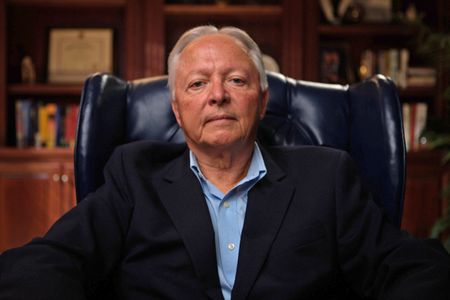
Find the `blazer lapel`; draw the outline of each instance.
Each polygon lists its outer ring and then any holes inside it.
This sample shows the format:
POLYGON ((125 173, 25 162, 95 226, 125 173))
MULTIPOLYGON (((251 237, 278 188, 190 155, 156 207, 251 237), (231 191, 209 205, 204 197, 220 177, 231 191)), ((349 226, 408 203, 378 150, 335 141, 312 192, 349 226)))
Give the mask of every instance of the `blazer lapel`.
POLYGON ((281 224, 294 192, 293 185, 284 180, 285 176, 284 172, 273 162, 266 152, 263 152, 266 166, 268 171, 267 174, 249 193, 245 220, 241 240, 237 272, 235 283, 232 294, 232 299, 245 299, 249 292, 261 269, 281 224))
POLYGON ((163 204, 168 212, 178 231, 191 257, 193 264, 198 276, 203 283, 208 296, 213 299, 223 299, 218 277, 217 268, 214 233, 208 209, 198 180, 189 168, 188 150, 183 156, 173 162, 166 172, 159 191, 163 204))

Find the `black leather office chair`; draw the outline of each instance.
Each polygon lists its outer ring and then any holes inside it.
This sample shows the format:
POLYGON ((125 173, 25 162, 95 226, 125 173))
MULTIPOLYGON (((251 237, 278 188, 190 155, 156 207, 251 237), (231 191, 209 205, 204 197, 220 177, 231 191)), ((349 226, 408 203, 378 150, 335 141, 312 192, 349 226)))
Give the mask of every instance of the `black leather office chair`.
MULTIPOLYGON (((395 87, 391 80, 380 75, 360 83, 348 86, 324 84, 295 80, 276 73, 268 73, 270 97, 266 116, 260 125, 259 140, 262 144, 277 145, 321 145, 346 150, 355 160, 364 181, 372 192, 377 203, 383 208, 394 223, 400 225, 403 201, 405 174, 405 152, 400 107, 395 87)), ((171 110, 169 94, 166 77, 152 78, 128 82, 110 75, 96 74, 87 79, 82 95, 75 152, 75 173, 77 197, 79 201, 102 184, 103 180, 102 170, 113 149, 118 145, 138 140, 147 139, 175 142, 183 142, 184 138, 171 110)))

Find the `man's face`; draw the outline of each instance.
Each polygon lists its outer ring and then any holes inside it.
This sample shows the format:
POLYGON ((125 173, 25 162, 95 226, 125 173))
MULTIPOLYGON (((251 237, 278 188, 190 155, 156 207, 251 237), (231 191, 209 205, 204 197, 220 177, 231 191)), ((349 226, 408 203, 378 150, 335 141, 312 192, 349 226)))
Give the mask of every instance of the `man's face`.
POLYGON ((267 92, 261 93, 259 75, 256 68, 242 47, 233 38, 218 34, 199 38, 186 47, 181 54, 175 77, 175 98, 172 105, 178 124, 182 127, 188 144, 191 148, 202 147, 231 147, 253 143, 256 137, 256 131, 259 121, 264 115, 268 96, 267 92))

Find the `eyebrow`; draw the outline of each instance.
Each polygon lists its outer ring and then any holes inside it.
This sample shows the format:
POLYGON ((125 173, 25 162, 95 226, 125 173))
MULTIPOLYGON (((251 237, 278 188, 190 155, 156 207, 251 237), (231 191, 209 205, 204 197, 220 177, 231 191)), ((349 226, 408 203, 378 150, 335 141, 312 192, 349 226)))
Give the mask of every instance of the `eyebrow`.
MULTIPOLYGON (((208 75, 212 73, 209 69, 208 67, 201 67, 203 68, 195 69, 187 73, 186 76, 187 77, 198 75, 208 75)), ((248 70, 239 69, 234 67, 229 67, 222 71, 221 74, 223 74, 227 75, 234 72, 238 72, 243 75, 248 76, 252 73, 248 70)))

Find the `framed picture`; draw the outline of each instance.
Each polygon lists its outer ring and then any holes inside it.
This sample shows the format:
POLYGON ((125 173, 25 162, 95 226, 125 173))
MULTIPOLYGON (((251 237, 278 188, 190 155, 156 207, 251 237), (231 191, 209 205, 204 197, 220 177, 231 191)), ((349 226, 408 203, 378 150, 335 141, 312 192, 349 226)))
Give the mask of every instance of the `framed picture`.
POLYGON ((326 83, 333 83, 346 84, 354 82, 354 76, 352 75, 349 52, 348 44, 325 44, 320 46, 320 72, 319 70, 320 77, 320 81, 326 83))
POLYGON ((97 72, 106 72, 111 73, 113 69, 113 30, 109 28, 54 28, 49 31, 48 60, 48 83, 82 83, 88 75, 97 72))

